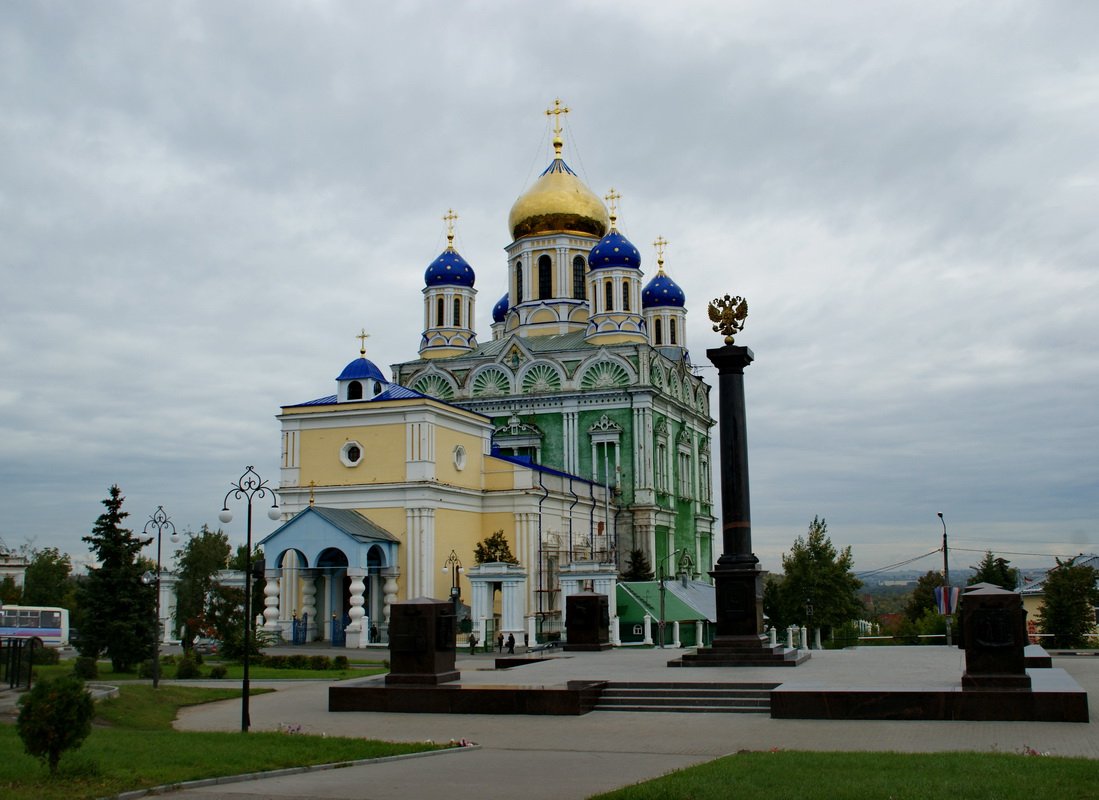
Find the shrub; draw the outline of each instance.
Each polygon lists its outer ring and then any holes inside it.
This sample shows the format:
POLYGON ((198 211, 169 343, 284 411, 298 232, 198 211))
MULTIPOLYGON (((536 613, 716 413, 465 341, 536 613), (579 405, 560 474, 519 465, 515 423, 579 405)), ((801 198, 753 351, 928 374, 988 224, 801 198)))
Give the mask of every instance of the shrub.
POLYGON ((210 679, 225 679, 227 672, 227 668, 223 665, 218 664, 212 667, 210 671, 210 679))
POLYGON ((50 647, 38 647, 33 650, 32 661, 33 665, 57 665, 60 661, 60 654, 58 650, 50 647))
POLYGON ((82 680, 94 680, 98 679, 98 666, 95 657, 81 656, 75 659, 73 667, 73 675, 82 680))
POLYGON ((313 655, 309 660, 310 669, 315 670, 327 670, 331 668, 331 660, 328 656, 322 655, 313 655))
POLYGON ((154 663, 152 659, 144 660, 138 665, 138 678, 149 679, 154 678, 154 663))
POLYGON ((21 708, 16 724, 17 731, 28 754, 48 764, 51 775, 56 773, 59 760, 64 751, 79 748, 90 732, 94 709, 94 702, 80 679, 73 676, 64 676, 54 680, 38 682, 20 701, 21 708))
POLYGON ((349 661, 347 656, 342 655, 334 657, 333 661, 333 668, 340 670, 345 670, 349 669, 349 661))
POLYGON ((275 669, 284 669, 288 668, 287 656, 279 655, 269 655, 263 657, 261 663, 265 666, 275 669))
POLYGON ((166 654, 161 657, 161 665, 174 665, 176 662, 176 657, 172 654, 166 654))
POLYGON ((290 668, 295 669, 310 669, 310 657, 304 654, 293 654, 286 659, 290 668))
POLYGON ((202 677, 201 669, 194 659, 185 656, 180 659, 177 666, 176 675, 176 679, 193 679, 202 677))

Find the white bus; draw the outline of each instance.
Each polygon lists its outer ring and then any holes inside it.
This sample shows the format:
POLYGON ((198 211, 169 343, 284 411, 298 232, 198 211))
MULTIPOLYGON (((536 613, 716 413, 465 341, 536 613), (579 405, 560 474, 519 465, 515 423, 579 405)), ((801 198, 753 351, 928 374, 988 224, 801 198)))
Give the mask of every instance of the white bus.
POLYGON ((48 646, 69 646, 69 610, 57 607, 4 605, 0 608, 0 638, 23 638, 38 637, 48 646))

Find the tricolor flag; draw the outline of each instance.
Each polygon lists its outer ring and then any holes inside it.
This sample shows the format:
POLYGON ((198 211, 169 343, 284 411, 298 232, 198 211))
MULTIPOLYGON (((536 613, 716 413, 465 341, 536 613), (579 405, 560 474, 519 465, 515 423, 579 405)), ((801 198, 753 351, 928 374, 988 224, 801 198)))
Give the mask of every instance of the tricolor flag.
POLYGON ((940 614, 948 615, 955 613, 960 592, 960 587, 935 587, 934 591, 937 606, 940 614))

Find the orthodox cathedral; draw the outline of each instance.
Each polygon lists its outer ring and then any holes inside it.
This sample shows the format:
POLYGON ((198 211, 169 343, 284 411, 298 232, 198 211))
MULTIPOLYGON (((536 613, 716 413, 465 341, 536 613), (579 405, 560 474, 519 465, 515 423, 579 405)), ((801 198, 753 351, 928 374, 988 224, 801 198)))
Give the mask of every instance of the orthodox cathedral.
POLYGON ((702 574, 713 564, 709 386, 692 370, 685 344, 685 294, 664 270, 664 239, 656 239, 656 274, 646 283, 639 249, 617 229, 615 190, 601 200, 564 161, 561 118, 568 111, 558 103, 545 113, 553 118, 553 160, 509 211, 506 262, 492 280, 506 291, 493 308, 490 340, 480 343, 476 330, 476 270, 453 248, 455 214, 447 213, 447 247, 424 272, 423 329, 417 358, 393 365, 390 380, 361 352, 336 378, 336 394, 282 407, 282 465, 279 491, 288 520, 262 542, 268 562, 264 627, 286 632, 291 620, 308 620, 309 636, 337 639, 346 632, 348 647, 384 639, 390 603, 398 599, 450 596, 481 638, 510 633, 534 643, 563 630, 564 596, 586 588, 610 595, 613 627, 615 584, 632 551, 643 550, 655 570, 675 571, 669 560, 686 552, 702 574), (475 564, 474 545, 501 530, 515 560, 475 564))

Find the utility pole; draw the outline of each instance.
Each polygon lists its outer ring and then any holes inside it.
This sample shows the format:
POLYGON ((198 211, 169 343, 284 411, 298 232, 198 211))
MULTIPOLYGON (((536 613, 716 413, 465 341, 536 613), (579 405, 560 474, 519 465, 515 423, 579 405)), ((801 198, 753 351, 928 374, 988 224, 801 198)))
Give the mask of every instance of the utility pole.
POLYGON ((944 517, 942 512, 937 512, 938 517, 943 526, 943 546, 942 544, 944 563, 944 608, 946 611, 946 644, 948 647, 952 646, 951 626, 953 609, 951 605, 952 593, 950 582, 948 559, 948 544, 947 529, 944 517))

